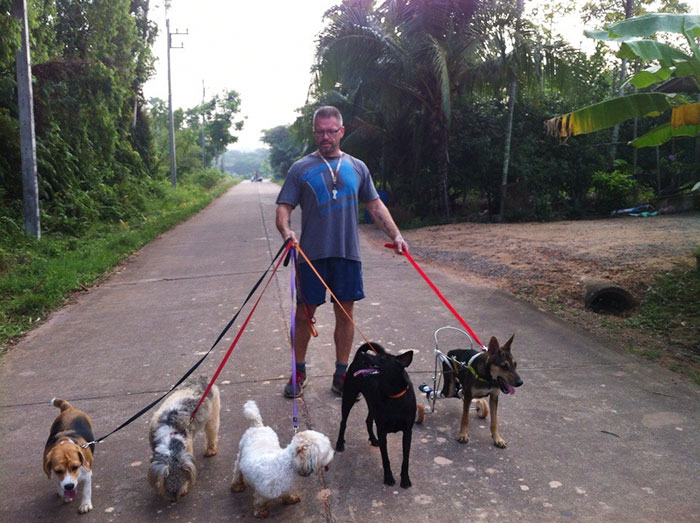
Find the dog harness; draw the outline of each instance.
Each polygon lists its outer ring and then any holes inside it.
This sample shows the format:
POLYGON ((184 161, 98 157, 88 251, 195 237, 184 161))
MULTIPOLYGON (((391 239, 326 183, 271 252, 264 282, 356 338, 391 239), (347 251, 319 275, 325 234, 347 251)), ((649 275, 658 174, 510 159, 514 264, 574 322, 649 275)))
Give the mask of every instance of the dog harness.
POLYGON ((490 380, 481 377, 472 366, 472 363, 482 354, 484 354, 484 352, 478 352, 470 358, 466 366, 466 367, 476 379, 485 382, 490 383, 490 380))

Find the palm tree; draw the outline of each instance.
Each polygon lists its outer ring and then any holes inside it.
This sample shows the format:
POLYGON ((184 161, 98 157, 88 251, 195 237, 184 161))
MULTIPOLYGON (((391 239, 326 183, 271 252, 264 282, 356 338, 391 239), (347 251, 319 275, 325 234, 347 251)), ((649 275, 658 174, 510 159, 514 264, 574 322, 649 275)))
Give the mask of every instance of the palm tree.
POLYGON ((438 181, 439 196, 443 217, 447 222, 452 219, 448 187, 449 143, 452 103, 467 87, 466 81, 481 41, 472 24, 475 14, 481 5, 481 0, 387 0, 376 8, 370 0, 346 0, 343 4, 329 11, 327 16, 331 22, 320 38, 317 54, 317 91, 324 92, 335 89, 370 118, 370 122, 386 130, 386 124, 395 122, 414 123, 410 140, 414 157, 420 152, 431 152, 438 181))

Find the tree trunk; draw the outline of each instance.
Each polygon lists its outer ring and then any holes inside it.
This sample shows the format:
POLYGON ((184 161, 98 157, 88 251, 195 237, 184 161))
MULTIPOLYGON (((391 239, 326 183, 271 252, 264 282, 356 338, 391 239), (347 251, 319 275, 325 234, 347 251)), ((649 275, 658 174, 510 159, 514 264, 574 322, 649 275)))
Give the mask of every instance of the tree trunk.
MULTIPOLYGON (((619 124, 616 124, 613 129, 611 141, 612 141, 610 150, 611 168, 614 168, 614 163, 617 157, 617 144, 619 140, 619 124)), ((623 58, 622 60, 620 72, 620 87, 618 91, 618 96, 624 96, 624 89, 622 85, 625 79, 626 74, 627 58, 623 58)), ((633 14, 634 0, 625 0, 625 19, 631 18, 633 14)))
POLYGON ((440 194, 440 198, 443 209, 443 215, 446 223, 450 223, 452 219, 448 190, 448 160, 445 149, 446 149, 446 144, 441 154, 439 154, 438 161, 439 188, 440 194))
MULTIPOLYGON (((613 128, 611 140, 610 157, 610 164, 611 168, 614 168, 614 163, 617 157, 617 145, 619 138, 620 125, 616 124, 613 128)), ((624 88, 622 87, 626 74, 627 58, 623 58, 621 65, 620 72, 620 87, 618 90, 618 96, 624 96, 624 88)))
POLYGON ((515 100, 517 92, 517 83, 515 77, 511 82, 510 88, 508 110, 506 130, 503 167, 502 173, 500 197, 500 221, 504 223, 505 219, 507 190, 507 184, 509 165, 511 147, 512 131, 515 106, 515 100))
MULTIPOLYGON (((501 222, 505 221, 507 189, 507 184, 511 147, 513 122, 515 106, 515 100, 517 92, 517 81, 515 77, 515 72, 513 72, 513 77, 511 81, 509 93, 508 111, 504 151, 504 157, 500 193, 500 208, 499 213, 501 222)), ((520 22, 523 9, 524 0, 517 0, 517 17, 515 33, 516 48, 514 52, 518 51, 520 35, 520 22)))

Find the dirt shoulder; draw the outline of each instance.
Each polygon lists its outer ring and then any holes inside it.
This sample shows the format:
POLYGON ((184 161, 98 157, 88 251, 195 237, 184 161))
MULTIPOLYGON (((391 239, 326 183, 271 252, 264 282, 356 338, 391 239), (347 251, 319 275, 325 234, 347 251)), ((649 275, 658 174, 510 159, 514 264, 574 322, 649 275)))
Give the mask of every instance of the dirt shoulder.
MULTIPOLYGON (((516 296, 604 338, 624 349, 647 356, 673 369, 692 374, 700 370, 700 332, 689 342, 687 335, 669 346, 668 338, 628 321, 635 311, 620 316, 596 314, 584 308, 584 278, 604 279, 625 288, 639 303, 657 277, 673 269, 694 267, 696 262, 692 253, 700 243, 700 212, 642 218, 625 217, 610 219, 545 223, 495 224, 464 223, 403 231, 415 258, 424 263, 433 264, 450 271, 473 284, 495 286, 507 290, 516 296), (688 369, 689 358, 694 361, 692 368, 688 369)), ((683 327, 700 331, 700 326, 695 323, 683 327)))

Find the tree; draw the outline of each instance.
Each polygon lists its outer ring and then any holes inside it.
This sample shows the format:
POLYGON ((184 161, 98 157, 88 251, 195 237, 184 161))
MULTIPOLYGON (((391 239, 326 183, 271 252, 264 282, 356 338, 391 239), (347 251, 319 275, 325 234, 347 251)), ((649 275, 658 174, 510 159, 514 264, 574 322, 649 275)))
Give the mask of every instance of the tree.
POLYGON ((444 220, 450 221, 452 217, 448 179, 449 145, 452 103, 467 86, 466 78, 475 58, 480 35, 472 29, 474 16, 481 4, 480 0, 387 0, 374 10, 373 2, 366 0, 347 1, 325 14, 331 23, 320 36, 317 54, 318 92, 336 90, 359 110, 351 111, 373 117, 357 127, 358 131, 386 136, 387 123, 392 120, 412 124, 408 144, 421 144, 412 156, 422 153, 432 158, 434 175, 444 220))
POLYGON ((682 86, 696 92, 700 91, 700 50, 695 40, 700 34, 700 15, 663 14, 649 14, 612 24, 607 30, 586 32, 589 37, 621 43, 619 57, 652 62, 650 66, 638 72, 629 80, 638 90, 656 86, 656 91, 626 95, 592 105, 546 121, 549 133, 564 139, 572 136, 604 129, 626 120, 639 116, 657 116, 670 110, 670 120, 631 142, 634 147, 656 146, 666 142, 673 137, 686 136, 697 136, 700 131, 700 104, 680 91, 682 86), (683 35, 691 52, 650 38, 661 32, 683 35))
POLYGON ((299 158, 303 152, 303 147, 299 145, 289 127, 285 126, 278 126, 264 131, 261 140, 265 143, 270 146, 269 159, 270 165, 278 177, 285 177, 293 162, 299 158))
POLYGON ((205 139, 207 145, 205 159, 208 165, 223 153, 229 144, 235 143, 238 138, 230 131, 240 131, 244 124, 244 120, 234 121, 235 117, 240 111, 241 100, 239 94, 233 90, 229 90, 216 95, 209 101, 186 111, 186 115, 188 127, 197 133, 203 128, 205 139), (202 116, 205 123, 202 125, 202 116))

